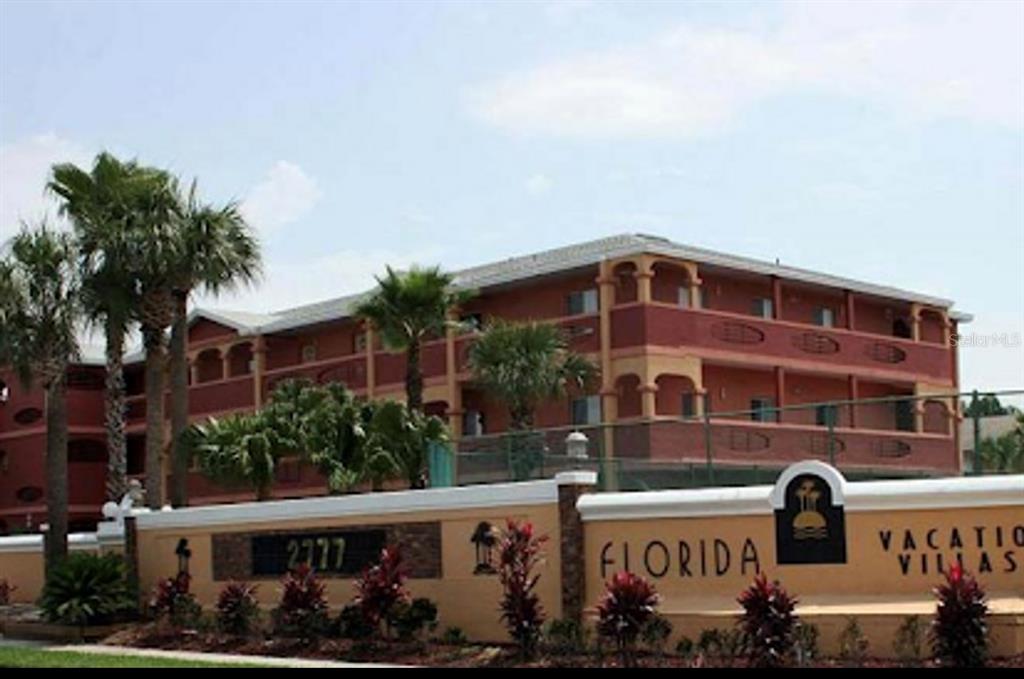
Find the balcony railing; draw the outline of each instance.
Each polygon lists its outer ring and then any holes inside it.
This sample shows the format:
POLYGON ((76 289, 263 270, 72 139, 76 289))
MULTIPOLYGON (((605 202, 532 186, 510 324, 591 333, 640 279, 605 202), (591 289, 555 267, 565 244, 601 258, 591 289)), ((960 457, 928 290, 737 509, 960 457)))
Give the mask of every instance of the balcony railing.
POLYGON ((767 361, 784 359, 881 372, 909 374, 938 381, 950 381, 953 377, 953 363, 950 348, 944 345, 834 328, 827 328, 711 310, 684 309, 664 304, 623 306, 613 310, 613 348, 647 345, 674 347, 696 347, 707 350, 757 356, 767 361))

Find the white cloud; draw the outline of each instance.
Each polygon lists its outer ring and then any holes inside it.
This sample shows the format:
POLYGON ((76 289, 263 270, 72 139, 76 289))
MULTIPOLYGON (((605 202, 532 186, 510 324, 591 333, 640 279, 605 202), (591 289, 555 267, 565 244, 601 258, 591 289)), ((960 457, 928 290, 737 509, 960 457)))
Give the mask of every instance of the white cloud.
POLYGON ((264 236, 268 236, 282 227, 300 220, 309 213, 323 195, 315 179, 311 177, 296 164, 282 160, 272 167, 265 178, 250 191, 242 203, 241 209, 247 220, 260 230, 264 236))
POLYGON ((525 183, 525 188, 528 193, 533 196, 538 196, 543 195, 549 192, 553 185, 553 181, 546 175, 537 173, 529 177, 525 183))
POLYGON ((780 21, 751 28, 712 28, 684 23, 638 45, 582 54, 519 71, 474 89, 467 101, 473 114, 492 125, 515 132, 582 137, 689 137, 715 133, 766 98, 808 91, 875 100, 922 118, 951 117, 1015 127, 1024 126, 1024 42, 1020 38, 1024 4, 1011 2, 933 3, 895 2, 875 3, 808 2, 781 5, 780 21))
POLYGON ((57 224, 57 201, 44 190, 54 163, 70 162, 86 167, 90 166, 92 154, 76 142, 61 138, 52 132, 21 140, 0 148, 0 242, 12 236, 19 230, 22 220, 31 222, 46 217, 51 224, 57 224))

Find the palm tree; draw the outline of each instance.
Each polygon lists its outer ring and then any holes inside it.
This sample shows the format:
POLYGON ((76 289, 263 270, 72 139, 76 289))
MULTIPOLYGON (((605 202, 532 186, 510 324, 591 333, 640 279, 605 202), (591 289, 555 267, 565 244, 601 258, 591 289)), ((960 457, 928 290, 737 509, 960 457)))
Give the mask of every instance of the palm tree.
POLYGON ((117 501, 127 492, 127 451, 125 431, 125 387, 123 371, 124 344, 138 303, 138 296, 131 269, 129 229, 133 222, 134 199, 152 190, 151 183, 163 181, 160 174, 133 161, 123 162, 108 153, 101 153, 96 158, 90 172, 71 164, 58 164, 53 167, 48 189, 61 199, 61 213, 70 218, 80 250, 79 262, 82 279, 82 299, 85 315, 92 324, 102 327, 105 340, 106 371, 105 396, 105 424, 108 454, 106 486, 106 499, 117 501))
POLYGON ((1024 472, 1024 416, 1019 416, 1017 428, 998 437, 983 439, 979 445, 979 455, 984 471, 1002 473, 1019 473, 1024 472))
POLYGON ((425 340, 442 334, 452 323, 448 318, 449 311, 463 304, 474 295, 471 291, 452 291, 453 275, 441 272, 437 267, 422 269, 414 267, 409 272, 397 273, 388 266, 386 277, 377 278, 378 289, 356 309, 356 315, 372 323, 380 332, 387 347, 406 351, 406 401, 409 408, 422 413, 423 378, 420 363, 421 345, 425 340))
POLYGON ((181 196, 178 259, 173 278, 172 292, 174 311, 170 347, 172 474, 172 502, 175 507, 187 505, 188 447, 183 437, 188 425, 187 307, 190 294, 198 288, 215 295, 236 285, 253 283, 260 273, 261 261, 258 241, 234 202, 218 207, 202 204, 197 199, 195 181, 186 194, 181 196))
POLYGON ((521 323, 495 320, 470 348, 469 364, 474 380, 485 391, 506 404, 510 417, 510 428, 519 432, 532 428, 537 405, 546 400, 563 397, 570 388, 585 389, 594 382, 598 373, 597 367, 587 359, 571 351, 564 333, 555 325, 534 321, 521 323))
POLYGON ((164 403, 166 356, 166 330, 174 321, 175 309, 173 290, 183 247, 180 224, 180 205, 176 184, 168 173, 159 172, 157 181, 149 183, 148 190, 137 196, 132 214, 132 224, 129 229, 129 254, 139 300, 137 312, 145 353, 146 430, 145 473, 145 490, 148 507, 158 510, 163 504, 164 403))
POLYGON ((383 480, 397 476, 404 477, 410 489, 424 488, 426 484, 427 450, 431 443, 445 443, 448 439, 447 428, 437 416, 426 416, 397 401, 384 401, 373 406, 364 447, 363 476, 372 482, 374 490, 380 490, 383 480))
POLYGON ((213 418, 188 430, 187 439, 191 452, 197 456, 203 474, 216 482, 232 485, 247 485, 255 490, 258 501, 270 499, 277 464, 282 446, 273 427, 269 426, 261 413, 234 415, 221 420, 213 418))
POLYGON ((77 333, 80 316, 79 285, 73 239, 69 234, 52 231, 44 224, 32 231, 25 228, 10 241, 0 271, 0 362, 11 365, 28 388, 37 378, 46 392, 46 489, 49 532, 44 556, 47 573, 66 556, 68 521, 68 472, 67 465, 68 419, 66 399, 66 377, 68 366, 78 355, 77 333))

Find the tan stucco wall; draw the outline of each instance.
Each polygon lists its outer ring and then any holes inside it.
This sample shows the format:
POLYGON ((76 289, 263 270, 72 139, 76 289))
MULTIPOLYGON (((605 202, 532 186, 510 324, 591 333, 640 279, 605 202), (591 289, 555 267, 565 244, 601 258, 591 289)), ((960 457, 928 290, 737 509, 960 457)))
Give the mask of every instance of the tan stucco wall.
POLYGON ((820 627, 822 648, 831 652, 847 615, 857 615, 877 654, 892 654, 892 635, 905 615, 917 614, 928 618, 934 610, 931 590, 939 581, 937 558, 941 553, 946 568, 959 550, 966 568, 980 578, 992 601, 994 647, 1005 653, 1024 651, 1021 635, 1024 623, 1024 517, 1019 506, 937 510, 846 512, 847 564, 838 565, 776 565, 774 517, 762 516, 592 521, 585 524, 585 555, 587 575, 587 607, 592 611, 609 576, 624 567, 624 544, 628 544, 629 569, 651 579, 662 596, 661 611, 672 619, 677 633, 696 638, 704 627, 730 627, 739 608, 734 599, 752 580, 756 571, 752 560, 744 566, 741 559, 745 545, 749 557, 756 550, 758 569, 777 579, 802 602, 798 610, 820 627), (655 577, 663 569, 662 550, 655 545, 649 553, 653 575, 644 564, 645 549, 655 539, 667 546, 671 563, 663 576, 655 577), (680 540, 690 544, 689 576, 680 575, 680 540), (715 540, 728 547, 730 564, 725 569, 724 547, 718 546, 720 575, 716 571, 715 540), (954 527, 958 532, 964 549, 950 548, 954 527), (979 572, 983 553, 987 554, 993 572, 979 572), (612 543, 604 555, 616 562, 601 570, 602 549, 612 543), (701 574, 700 541, 704 540, 705 566, 701 574), (903 550, 908 530, 915 548, 903 550), (892 535, 888 551, 881 540, 884 534, 892 535), (981 549, 975 527, 984 528, 981 549), (906 575, 899 556, 908 557, 906 575), (930 533, 936 550, 926 544, 930 533))
MULTIPOLYGON (((507 640, 507 635, 500 623, 498 609, 501 591, 497 576, 473 575, 476 560, 470 538, 479 521, 486 521, 503 528, 508 517, 531 521, 540 533, 549 536, 545 549, 546 559, 540 570, 538 590, 545 609, 552 618, 561 617, 561 598, 558 515, 557 504, 461 510, 398 513, 381 516, 365 515, 323 519, 287 521, 201 528, 139 530, 140 579, 144 592, 150 592, 158 580, 173 575, 177 563, 174 551, 180 538, 188 538, 191 551, 190 571, 193 577, 193 590, 205 607, 212 606, 223 583, 212 581, 211 534, 225 532, 318 528, 326 529, 357 525, 431 521, 441 521, 442 579, 409 579, 408 585, 413 597, 428 597, 438 604, 441 630, 448 626, 458 626, 472 638, 487 640, 507 640)), ((333 615, 354 598, 354 580, 328 577, 325 581, 333 615)), ((280 586, 277 580, 259 580, 258 598, 267 608, 275 606, 280 596, 280 586)))
POLYGON ((0 580, 7 580, 9 584, 18 589, 11 595, 11 603, 29 603, 35 601, 41 593, 43 582, 43 556, 41 552, 5 552, 0 554, 0 580))

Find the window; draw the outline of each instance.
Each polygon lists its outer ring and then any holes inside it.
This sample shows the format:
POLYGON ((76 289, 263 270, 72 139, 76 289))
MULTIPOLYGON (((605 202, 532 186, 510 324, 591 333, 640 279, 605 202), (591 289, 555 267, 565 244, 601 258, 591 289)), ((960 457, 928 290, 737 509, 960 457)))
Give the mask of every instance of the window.
POLYGON ((818 426, 827 426, 831 423, 835 427, 838 423, 838 410, 836 406, 832 405, 818 405, 815 409, 815 421, 818 426))
POLYGON ((307 344, 302 346, 301 353, 301 362, 312 362, 316 360, 316 344, 307 344))
POLYGON ((601 420, 601 409, 600 396, 594 395, 572 400, 571 407, 572 424, 576 425, 587 424, 585 425, 599 424, 601 420))
POLYGON ((691 392, 684 392, 681 396, 681 415, 684 417, 694 417, 696 413, 695 403, 696 395, 691 392))
POLYGON ((904 338, 908 339, 912 338, 912 330, 910 325, 904 318, 896 318, 893 323, 893 336, 900 338, 904 338))
POLYGON ((909 400, 898 401, 893 404, 896 429, 902 431, 913 431, 915 428, 913 403, 909 400))
POLYGON ((464 327, 464 329, 471 332, 474 331, 481 331, 483 328, 483 315, 480 313, 471 313, 460 316, 460 322, 464 327))
POLYGON ((586 290, 570 293, 567 298, 568 315, 592 314, 598 312, 598 292, 595 288, 586 290))
POLYGON ((834 313, 834 309, 823 307, 816 310, 815 315, 815 323, 819 326, 833 328, 835 323, 834 313))
POLYGON ((462 420, 463 436, 479 436, 484 434, 483 418, 482 413, 476 410, 467 410, 463 413, 462 420))
POLYGON ((750 403, 751 417, 752 421, 769 422, 777 421, 777 412, 773 411, 774 405, 773 399, 763 397, 759 398, 753 398, 750 403))
POLYGON ((773 301, 768 298, 756 298, 753 303, 753 315, 761 318, 768 319, 773 318, 773 301))
POLYGON ((688 286, 679 286, 677 294, 677 303, 679 307, 685 309, 690 307, 690 294, 688 286))

